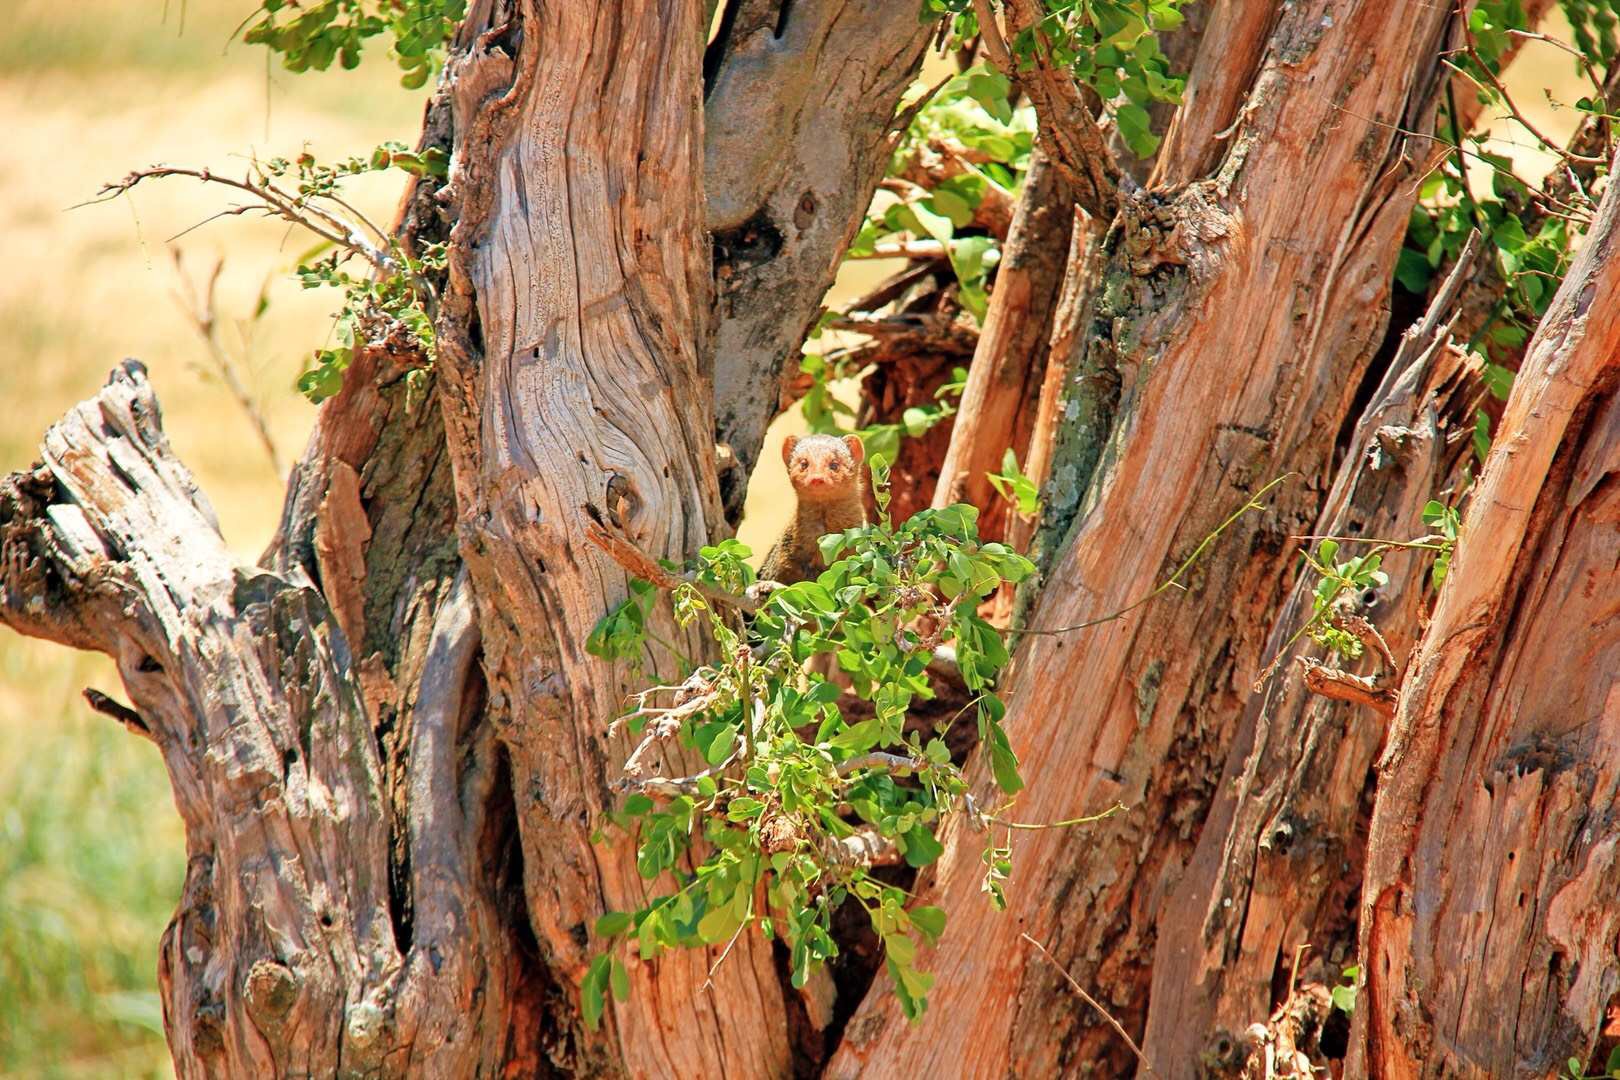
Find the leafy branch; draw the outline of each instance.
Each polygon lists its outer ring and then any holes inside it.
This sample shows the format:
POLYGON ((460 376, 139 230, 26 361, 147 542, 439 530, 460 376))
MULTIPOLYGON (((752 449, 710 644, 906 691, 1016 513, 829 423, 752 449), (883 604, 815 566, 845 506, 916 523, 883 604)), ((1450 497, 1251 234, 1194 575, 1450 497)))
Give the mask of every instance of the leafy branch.
POLYGON ((188 228, 181 235, 220 217, 256 215, 282 220, 314 235, 320 243, 296 267, 296 275, 306 289, 329 285, 343 290, 345 300, 336 324, 342 346, 316 350, 314 365, 299 379, 299 389, 315 402, 337 393, 358 337, 387 342, 401 331, 431 363, 438 296, 430 275, 444 265, 442 244, 412 253, 352 205, 342 194, 342 182, 355 175, 395 168, 420 176, 444 176, 449 166, 444 152, 434 149, 416 153, 399 144, 383 144, 366 157, 353 157, 332 165, 320 163, 308 151, 293 158, 252 159, 241 179, 204 168, 158 166, 131 172, 120 181, 106 184, 92 204, 123 196, 145 181, 179 177, 230 190, 249 197, 188 228), (368 267, 364 276, 349 273, 344 264, 356 257, 368 267))
MULTIPOLYGON (((943 910, 909 906, 906 890, 872 876, 872 868, 894 862, 923 868, 944 852, 936 833, 950 814, 963 813, 975 828, 1078 827, 1112 813, 1041 826, 980 812, 944 738, 947 721, 927 730, 910 718, 911 705, 935 696, 929 670, 941 648, 951 648, 997 788, 1010 797, 1023 787, 994 684, 1009 658, 1003 634, 977 614, 977 605, 1003 583, 1024 579, 1034 567, 1004 545, 978 541, 975 508, 961 505, 921 511, 897 526, 887 519, 821 538, 826 570, 818 579, 785 586, 755 580, 746 547, 731 539, 703 549, 689 569, 660 564, 600 522, 587 529, 592 541, 645 582, 602 620, 586 645, 593 656, 634 663, 646 646, 654 602, 666 594, 678 625, 702 621, 720 659, 688 670, 680 682, 640 690, 609 730, 637 739, 614 785, 626 796, 608 823, 635 838, 638 870, 649 880, 668 879, 672 888, 634 912, 609 912, 596 926, 607 947, 584 980, 582 1009, 589 1024, 598 1023, 608 995, 629 990, 622 949, 647 960, 672 947, 729 946, 750 927, 786 942, 798 987, 838 951, 831 915, 843 903, 859 904, 885 946, 885 962, 904 1012, 920 1017, 933 978, 916 967, 916 942, 935 942, 945 927, 943 910), (674 746, 701 757, 706 767, 689 775, 665 775, 659 767, 674 746), (694 871, 681 869, 688 851, 700 857, 694 871)), ((986 842, 987 892, 1002 904, 1012 850, 986 842)), ((872 456, 879 506, 888 506, 885 461, 872 456)))

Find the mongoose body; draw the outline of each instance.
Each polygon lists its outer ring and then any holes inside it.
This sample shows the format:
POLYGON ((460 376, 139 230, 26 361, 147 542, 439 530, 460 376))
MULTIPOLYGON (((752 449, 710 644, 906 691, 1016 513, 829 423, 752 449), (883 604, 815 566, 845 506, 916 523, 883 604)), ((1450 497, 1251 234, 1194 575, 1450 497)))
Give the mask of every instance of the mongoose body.
POLYGON ((811 435, 784 439, 783 456, 796 497, 795 513, 779 539, 763 559, 758 576, 790 585, 817 577, 825 568, 817 541, 825 534, 843 531, 866 522, 862 464, 865 452, 858 436, 811 435))

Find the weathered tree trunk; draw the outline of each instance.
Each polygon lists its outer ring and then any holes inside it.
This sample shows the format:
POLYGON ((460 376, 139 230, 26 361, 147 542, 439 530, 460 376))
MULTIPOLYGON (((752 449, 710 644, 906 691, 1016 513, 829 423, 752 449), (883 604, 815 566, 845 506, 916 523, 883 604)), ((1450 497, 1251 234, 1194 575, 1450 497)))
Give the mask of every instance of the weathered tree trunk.
POLYGON ((489 738, 466 727, 460 697, 471 671, 464 606, 446 605, 431 646, 416 725, 408 830, 414 843, 415 933, 402 935, 390 904, 387 819, 377 747, 351 668, 348 644, 322 595, 311 586, 231 562, 205 499, 169 450, 143 368, 128 361, 98 396, 78 407, 46 435, 43 467, 9 477, 0 493, 0 523, 7 559, 0 600, 6 621, 28 632, 113 656, 137 712, 125 719, 162 750, 188 836, 186 888, 161 949, 165 1018, 177 1070, 183 1076, 331 1074, 378 1070, 466 1076, 504 1061, 535 1068, 544 1019, 524 1014, 543 997, 529 954, 506 929, 499 873, 471 874, 469 868, 500 866, 503 823, 491 819, 489 738), (463 753, 475 763, 457 774, 448 767, 463 753))
MULTIPOLYGON (((1343 1057, 1346 1031, 1340 1025, 1324 1047, 1329 992, 1355 954, 1357 900, 1372 793, 1372 764, 1385 735, 1386 717, 1361 706, 1313 696, 1293 665, 1316 650, 1297 634, 1311 616, 1316 578, 1302 574, 1279 610, 1263 653, 1273 673, 1246 703, 1215 797, 1184 875, 1164 904, 1154 955, 1144 1052, 1164 1076, 1237 1075, 1253 1051, 1245 1032, 1297 996, 1296 1008, 1282 1010, 1293 1029, 1285 1033, 1294 1047, 1316 1051, 1314 1059, 1343 1057)), ((1423 505, 1441 489, 1470 444, 1455 433, 1468 429, 1468 381, 1448 335, 1455 303, 1480 245, 1475 241, 1422 322, 1407 333, 1355 429, 1348 453, 1312 533, 1322 536, 1404 538, 1419 534, 1423 505)), ((1388 585, 1354 600, 1355 613, 1372 621, 1397 657, 1409 656, 1431 597, 1426 588, 1432 554, 1397 550, 1384 554, 1388 585)), ((1360 667, 1391 682, 1398 677, 1369 652, 1360 667)))
MULTIPOLYGON (((1390 273, 1428 147, 1403 135, 1429 123, 1449 13, 1443 5, 1362 0, 1215 0, 1186 98, 1143 192, 1091 150, 1106 142, 1065 75, 1025 72, 1059 168, 1031 175, 998 282, 940 497, 984 498, 983 472, 1029 432, 1028 467, 1046 480, 1029 626, 1043 632, 1117 612, 1151 591, 1249 492, 1292 472, 1269 514, 1239 520, 1173 593, 1098 628, 1027 636, 1010 683, 1008 722, 1028 786, 1014 817, 1044 823, 1126 802, 1132 809, 1086 831, 1018 833, 1012 912, 994 915, 978 895, 985 838, 960 828, 919 890, 951 912, 927 1019, 906 1026, 881 978, 851 1019, 849 994, 811 1022, 766 941, 746 934, 716 970, 717 949, 631 965, 632 995, 588 1034, 575 1004, 600 912, 638 907, 646 893, 627 843, 591 843, 627 745, 606 733, 625 691, 677 668, 660 646, 637 677, 585 656, 586 634, 625 591, 624 573, 582 541, 585 521, 608 519, 653 553, 679 559, 730 529, 791 359, 885 166, 896 105, 934 28, 891 0, 733 0, 705 57, 703 0, 474 2, 425 123, 424 141, 453 151, 452 177, 412 188, 398 226, 406 243, 451 240, 437 363, 424 401, 402 375, 425 359, 386 328, 358 354, 293 476, 280 534, 258 569, 232 565, 197 487, 169 451, 143 370, 131 364, 47 434, 43 465, 0 483, 0 618, 24 631, 115 656, 135 710, 119 715, 162 749, 188 833, 187 885, 161 953, 166 1022, 180 1075, 784 1075, 829 1066, 834 1075, 1125 1075, 1138 1066, 1115 1033, 1019 935, 1027 932, 1135 1034, 1165 1077, 1238 1067, 1240 1032, 1288 998, 1296 945, 1317 949, 1301 978, 1317 994, 1353 941, 1361 850, 1369 851, 1360 951, 1369 962, 1351 1050, 1372 1074, 1536 1071, 1586 1050, 1615 984, 1615 711, 1605 674, 1620 658, 1611 620, 1620 310, 1609 253, 1614 199, 1531 352, 1441 601, 1404 691, 1367 846, 1362 840, 1381 721, 1278 680, 1252 699, 1253 679, 1304 617, 1311 583, 1292 580, 1293 534, 1356 529, 1403 536, 1451 461, 1444 424, 1454 388, 1434 323, 1416 341, 1426 362, 1372 372, 1390 273), (1084 229, 1058 176, 1072 180, 1093 221, 1084 229), (1579 636, 1580 666, 1555 651, 1579 636)), ((1397 559, 1373 616, 1400 651, 1419 635, 1422 565, 1397 559)), ((693 657, 710 644, 665 622, 658 635, 693 657)), ((1011 0, 1009 29, 1034 25, 1031 0, 1011 0)))
POLYGON ((997 272, 992 296, 932 501, 936 507, 965 501, 981 508, 980 535, 1000 539, 1006 532, 1006 512, 986 476, 1001 470, 1003 451, 1013 448, 1021 464, 1027 460, 1054 312, 1058 304, 1076 213, 1065 185, 1042 151, 1034 153, 997 272))
POLYGON ((1364 985, 1357 1007, 1351 1069, 1375 1077, 1549 1075, 1572 1056, 1586 1061, 1620 982, 1615 943, 1620 932, 1620 829, 1614 815, 1620 780, 1620 705, 1614 682, 1620 658, 1614 571, 1620 556, 1620 342, 1620 196, 1609 190, 1581 251, 1533 338, 1464 519, 1449 578, 1409 668, 1379 770, 1359 928, 1364 985))
MULTIPOLYGON (((1382 302, 1415 191, 1412 152, 1400 130, 1423 130, 1430 116, 1448 13, 1438 7, 1319 2, 1234 5, 1232 24, 1268 31, 1264 47, 1242 42, 1200 56, 1188 93, 1227 85, 1234 55, 1259 58, 1243 93, 1226 95, 1231 112, 1206 111, 1157 169, 1165 177, 1201 176, 1207 145, 1223 147, 1214 177, 1125 199, 1106 239, 1047 489, 1044 593, 1029 621, 1043 631, 1116 612, 1148 593, 1242 498, 1279 474, 1319 477, 1328 470, 1341 424, 1383 329, 1382 302)), ((1087 1063, 1117 1076, 1136 1066, 1116 1035, 1018 935, 1034 936, 1129 1028, 1143 1029, 1159 915, 1186 870, 1261 659, 1269 615, 1285 599, 1291 550, 1281 541, 1314 523, 1321 495, 1298 483, 1284 489, 1272 514, 1239 522, 1196 570, 1189 591, 1078 635, 1039 635, 1023 642, 1009 688, 1007 727, 1030 784, 1016 812, 1021 821, 1061 821, 1122 801, 1133 809, 1079 833, 1059 829, 1018 836, 1012 911, 998 915, 979 896, 985 837, 955 828, 925 898, 952 913, 952 925, 931 960, 938 979, 929 1009, 962 1022, 909 1028, 881 993, 869 995, 831 1066, 835 1076, 898 1060, 923 1073, 1055 1075, 1087 1063), (993 985, 1005 1007, 985 1010, 981 996, 993 985)))
MULTIPOLYGON (((626 595, 626 573, 584 539, 591 519, 610 520, 651 554, 681 560, 691 556, 723 526, 713 451, 712 389, 702 352, 709 338, 709 256, 702 185, 701 6, 697 0, 610 5, 526 5, 516 40, 494 26, 473 32, 494 35, 457 60, 451 83, 456 139, 451 182, 458 204, 440 338, 447 441, 455 471, 461 548, 478 601, 492 722, 511 762, 530 923, 552 970, 576 984, 591 960, 593 924, 605 910, 636 910, 654 886, 637 873, 633 844, 592 844, 611 800, 606 784, 633 746, 628 731, 610 739, 605 729, 641 678, 679 682, 679 656, 703 656, 705 643, 665 615, 657 634, 671 644, 639 673, 589 658, 581 647, 604 611, 626 595)), ((715 958, 690 950, 631 968, 632 996, 614 1010, 615 1059, 632 1075, 690 1075, 709 1067, 745 1076, 781 1072, 789 1056, 783 1028, 755 1023, 757 1012, 780 1013, 781 992, 767 942, 745 935, 725 965, 705 979, 715 958)))

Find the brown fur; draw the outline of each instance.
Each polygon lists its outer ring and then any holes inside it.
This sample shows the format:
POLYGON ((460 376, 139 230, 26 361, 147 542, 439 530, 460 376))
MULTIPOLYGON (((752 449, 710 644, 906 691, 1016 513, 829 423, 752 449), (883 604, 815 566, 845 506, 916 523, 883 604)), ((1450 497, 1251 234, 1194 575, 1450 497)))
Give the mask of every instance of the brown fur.
POLYGON ((864 449, 857 436, 814 435, 802 437, 789 436, 783 444, 783 455, 796 496, 795 515, 761 564, 759 577, 791 584, 817 577, 825 568, 817 542, 824 534, 843 531, 866 522, 863 488, 864 449))

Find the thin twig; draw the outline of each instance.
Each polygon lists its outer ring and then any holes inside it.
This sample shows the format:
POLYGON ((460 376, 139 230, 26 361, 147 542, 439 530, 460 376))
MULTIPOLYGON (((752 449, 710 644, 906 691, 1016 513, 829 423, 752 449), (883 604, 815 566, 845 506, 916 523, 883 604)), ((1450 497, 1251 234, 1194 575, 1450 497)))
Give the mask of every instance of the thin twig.
POLYGON ((1126 606, 1110 614, 1068 626, 1052 628, 1010 628, 1008 634, 1056 635, 1092 627, 1121 618, 1173 588, 1185 588, 1180 583, 1180 578, 1207 549, 1232 525, 1248 512, 1265 508, 1259 500, 1295 473, 1287 473, 1270 481, 1221 523, 1214 531, 1207 535, 1169 577, 1152 591, 1126 606))
POLYGON ((927 758, 917 758, 891 753, 874 751, 840 762, 836 769, 840 776, 847 776, 862 768, 886 769, 890 771, 916 771, 928 765, 927 758))
POLYGON ((182 253, 177 249, 172 250, 176 274, 185 290, 185 295, 176 297, 204 343, 217 373, 231 395, 246 414, 269 458, 276 475, 284 475, 282 460, 260 404, 248 389, 235 361, 227 352, 219 337, 215 296, 217 283, 223 271, 224 258, 217 260, 204 289, 200 290, 184 269, 182 253))
POLYGON ((1095 823, 1108 818, 1117 813, 1128 811, 1128 806, 1122 802, 1116 802, 1116 804, 1099 813, 1052 823, 1030 823, 1005 821, 993 816, 986 819, 1006 829, 1032 831, 1049 829, 1066 828, 1095 823))
POLYGON ((160 166, 131 172, 121 180, 104 186, 97 198, 78 206, 103 202, 123 195, 145 180, 178 176, 235 189, 251 195, 263 204, 260 208, 269 214, 300 225, 331 243, 360 255, 386 276, 398 271, 396 260, 364 236, 362 227, 311 202, 290 194, 269 181, 238 180, 217 174, 208 169, 160 166))
POLYGON ((1577 59, 1589 79, 1597 90, 1600 97, 1604 96, 1605 90, 1602 80, 1599 78, 1586 55, 1573 47, 1548 35, 1535 31, 1508 28, 1506 32, 1509 36, 1539 41, 1552 45, 1577 59))
MULTIPOLYGON (((1465 50, 1479 65, 1482 72, 1508 109, 1514 119, 1534 138, 1551 152, 1568 160, 1591 164, 1602 164, 1604 159, 1574 153, 1546 136, 1524 116, 1499 79, 1484 63, 1475 50, 1471 42, 1465 50)), ((1488 93, 1489 89, 1481 83, 1471 72, 1443 57, 1441 63, 1488 93)))
POLYGON ((1153 1065, 1127 1031, 1103 1006, 1084 990, 1081 986, 1042 944, 1027 933, 1021 932, 1019 936, 1036 948, 1055 968, 1082 999, 1099 1013, 1125 1042, 1150 1076, 1159 1076, 1153 1065))
POLYGON ((586 524, 585 535, 595 545, 633 576, 664 590, 672 590, 683 585, 690 585, 703 597, 752 614, 762 606, 764 600, 737 594, 699 582, 695 573, 678 574, 667 569, 627 537, 600 522, 592 521, 586 524))

